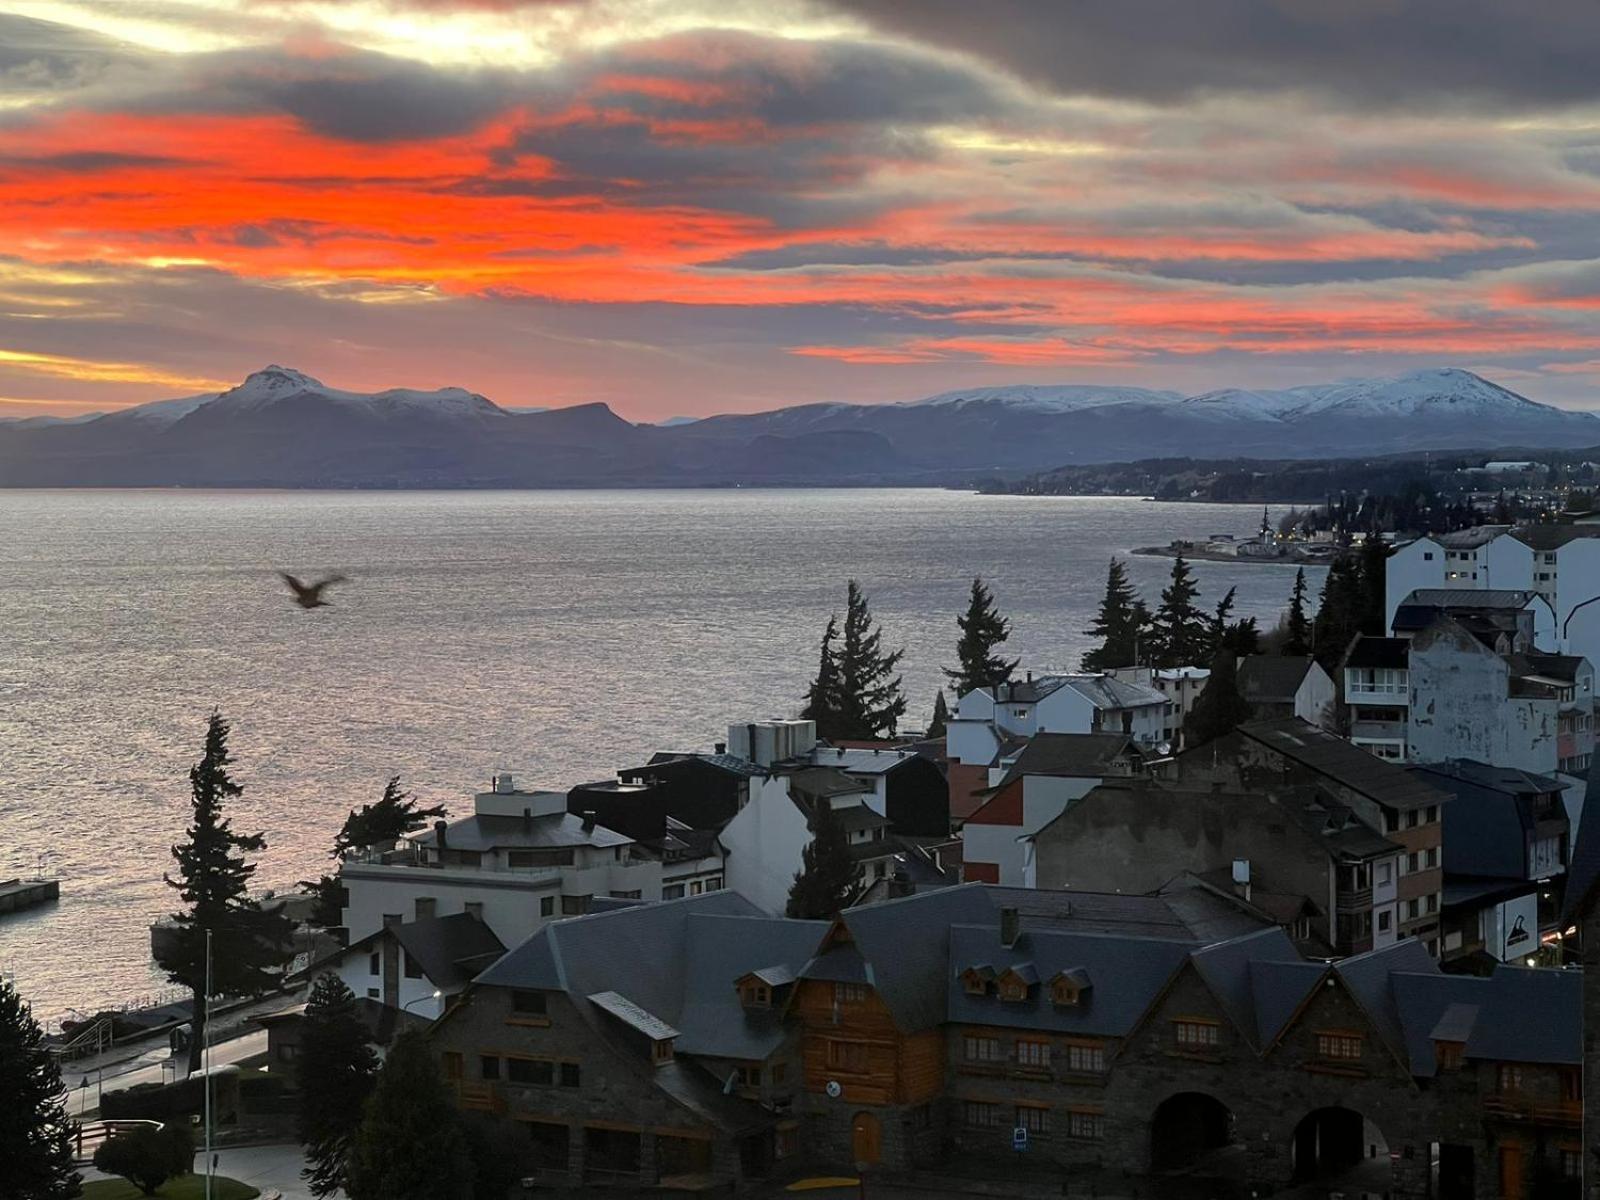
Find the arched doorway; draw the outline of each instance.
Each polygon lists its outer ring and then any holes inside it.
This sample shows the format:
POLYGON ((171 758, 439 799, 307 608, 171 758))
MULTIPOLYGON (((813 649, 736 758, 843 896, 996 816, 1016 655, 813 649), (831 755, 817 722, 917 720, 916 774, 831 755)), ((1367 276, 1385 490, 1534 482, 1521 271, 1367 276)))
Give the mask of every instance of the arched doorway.
POLYGON ((1186 1092, 1167 1097, 1155 1110, 1151 1126, 1151 1165, 1153 1170, 1166 1171, 1181 1170, 1198 1166, 1211 1154, 1233 1144, 1233 1116, 1230 1110, 1216 1098, 1204 1093, 1186 1092))
POLYGON ((861 1166, 877 1166, 881 1157, 881 1127, 878 1119, 873 1113, 861 1112, 854 1117, 852 1125, 852 1156, 855 1163, 861 1166))
POLYGON ((1370 1160, 1380 1163, 1383 1169, 1388 1168, 1387 1143, 1378 1127, 1354 1110, 1341 1107, 1327 1107, 1310 1112, 1295 1127, 1293 1138, 1294 1181, 1300 1182, 1344 1174, 1370 1160))

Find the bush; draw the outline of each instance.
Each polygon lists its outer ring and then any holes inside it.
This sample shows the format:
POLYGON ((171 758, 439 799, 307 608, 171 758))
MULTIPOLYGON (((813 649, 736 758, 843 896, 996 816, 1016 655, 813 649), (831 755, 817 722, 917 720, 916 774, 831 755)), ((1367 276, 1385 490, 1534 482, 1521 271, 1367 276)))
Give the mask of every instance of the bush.
POLYGON ((188 1128, 176 1123, 157 1127, 142 1126, 117 1134, 101 1145, 93 1157, 93 1165, 103 1173, 122 1176, 148 1196, 154 1195, 159 1188, 170 1179, 191 1173, 195 1148, 188 1128))
MULTIPOLYGON (((100 1111, 103 1118, 109 1120, 150 1120, 168 1122, 202 1114, 204 1105, 204 1077, 192 1077, 172 1084, 149 1083, 105 1093, 101 1098, 100 1111)), ((214 1074, 212 1084, 213 1119, 221 1125, 236 1120, 239 1105, 240 1078, 238 1070, 223 1067, 214 1074)))

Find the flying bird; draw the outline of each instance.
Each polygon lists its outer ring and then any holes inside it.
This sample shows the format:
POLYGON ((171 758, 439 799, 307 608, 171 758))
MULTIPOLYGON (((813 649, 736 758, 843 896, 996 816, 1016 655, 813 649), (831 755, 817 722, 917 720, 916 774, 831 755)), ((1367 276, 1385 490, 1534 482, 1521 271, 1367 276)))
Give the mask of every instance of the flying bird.
POLYGON ((329 586, 346 581, 346 576, 334 575, 313 583, 305 583, 290 573, 279 571, 280 576, 295 594, 295 602, 301 607, 308 610, 332 605, 330 601, 323 599, 322 592, 329 586))

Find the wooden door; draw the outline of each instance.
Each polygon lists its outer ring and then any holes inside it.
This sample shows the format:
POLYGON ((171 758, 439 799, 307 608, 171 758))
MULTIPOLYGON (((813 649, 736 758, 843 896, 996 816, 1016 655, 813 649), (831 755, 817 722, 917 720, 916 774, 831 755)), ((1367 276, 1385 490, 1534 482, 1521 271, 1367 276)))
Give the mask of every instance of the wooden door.
POLYGON ((1523 1200, 1523 1147, 1516 1144, 1506 1144, 1500 1148, 1499 1156, 1500 1168, 1500 1195, 1503 1200, 1523 1200))
POLYGON ((853 1160, 861 1166, 874 1166, 879 1163, 881 1155, 881 1130, 878 1118, 874 1114, 862 1112, 855 1116, 852 1129, 853 1160))

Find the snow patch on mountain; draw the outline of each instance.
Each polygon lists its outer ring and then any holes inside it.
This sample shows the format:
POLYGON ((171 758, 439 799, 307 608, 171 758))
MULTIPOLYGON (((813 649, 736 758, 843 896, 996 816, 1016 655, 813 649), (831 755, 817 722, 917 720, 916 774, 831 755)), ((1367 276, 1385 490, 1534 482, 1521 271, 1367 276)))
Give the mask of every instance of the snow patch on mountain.
POLYGON ((1007 407, 1040 412, 1069 412, 1098 407, 1136 403, 1171 403, 1181 398, 1179 393, 1133 387, 1090 385, 1015 385, 954 390, 902 405, 902 407, 938 407, 959 408, 997 402, 1007 407))

